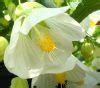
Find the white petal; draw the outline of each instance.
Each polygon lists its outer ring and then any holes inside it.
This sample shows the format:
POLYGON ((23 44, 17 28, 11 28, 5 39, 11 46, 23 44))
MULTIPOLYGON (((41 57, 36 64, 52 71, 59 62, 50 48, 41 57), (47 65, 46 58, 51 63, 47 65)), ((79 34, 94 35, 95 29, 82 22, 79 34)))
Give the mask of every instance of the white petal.
POLYGON ((6 50, 4 58, 4 61, 5 65, 10 72, 13 73, 18 76, 22 78, 31 78, 39 75, 43 68, 42 64, 43 66, 41 59, 40 61, 40 56, 37 52, 34 44, 31 40, 29 36, 24 36, 21 34, 19 34, 19 38, 15 47, 12 48, 11 45, 11 43, 6 50))
POLYGON ((19 17, 14 23, 14 24, 11 35, 10 42, 12 48, 16 46, 18 39, 19 33, 21 26, 21 21, 23 17, 24 16, 19 17))
POLYGON ((100 72, 90 71, 87 72, 87 73, 94 78, 100 83, 100 72))
POLYGON ((92 62, 93 66, 94 66, 98 69, 100 69, 100 58, 95 58, 92 62))
POLYGON ((69 8, 67 7, 64 7, 60 8, 41 8, 33 9, 33 10, 29 16, 25 18, 27 19, 24 20, 24 22, 20 31, 24 34, 27 35, 33 26, 34 26, 40 22, 46 19, 57 15, 62 13, 67 12, 65 11, 69 8))
POLYGON ((85 77, 86 72, 81 68, 77 65, 74 67, 75 68, 70 71, 66 72, 67 77, 66 75, 66 77, 69 81, 76 82, 83 81, 85 77))
POLYGON ((32 84, 31 88, 35 88, 34 86, 36 86, 36 88, 51 88, 56 88, 56 84, 57 85, 54 78, 54 75, 50 74, 45 74, 47 75, 39 75, 41 76, 37 77, 37 80, 35 79, 32 79, 32 84), (34 83, 35 80, 37 81, 35 82, 34 83))
POLYGON ((73 57, 74 60, 75 58, 76 62, 73 69, 69 71, 66 72, 66 76, 67 74, 66 79, 68 79, 70 81, 77 82, 81 80, 84 80, 85 76, 87 72, 87 71, 91 70, 82 63, 74 56, 73 57))
POLYGON ((81 85, 76 84, 76 83, 68 81, 67 86, 66 84, 66 88, 83 88, 83 86, 81 85))
POLYGON ((76 60, 73 56, 71 56, 67 59, 66 57, 64 61, 63 60, 63 56, 61 59, 61 63, 59 62, 60 63, 53 62, 55 63, 52 62, 47 58, 45 61, 44 69, 43 74, 46 73, 59 73, 72 70, 75 66, 77 62, 77 58, 76 60))
POLYGON ((58 32, 59 30, 60 34, 59 36, 66 36, 66 38, 72 41, 80 40, 81 39, 85 36, 83 30, 83 29, 79 23, 77 22, 67 14, 61 14, 54 17, 50 17, 52 18, 46 20, 46 22, 52 30, 56 30, 58 32))
MULTIPOLYGON (((72 54, 73 48, 72 41, 66 38, 65 34, 64 36, 63 33, 60 31, 55 30, 57 29, 49 29, 49 31, 53 39, 58 51, 63 51, 61 52, 66 54, 66 58, 70 56, 72 54), (61 34, 61 35, 60 36, 60 34, 61 34)), ((60 55, 61 55, 61 54, 60 53, 60 55)))
POLYGON ((86 74, 85 81, 84 88, 96 88, 94 86, 98 83, 96 79, 95 79, 90 75, 86 74))

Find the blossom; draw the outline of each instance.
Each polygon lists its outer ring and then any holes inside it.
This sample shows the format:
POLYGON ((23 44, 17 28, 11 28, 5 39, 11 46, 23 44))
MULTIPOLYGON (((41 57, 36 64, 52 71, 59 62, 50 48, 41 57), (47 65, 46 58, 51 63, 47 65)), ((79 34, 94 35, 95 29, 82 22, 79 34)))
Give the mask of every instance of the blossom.
POLYGON ((88 70, 89 73, 90 71, 90 69, 80 62, 76 57, 72 56, 66 61, 70 64, 66 64, 66 67, 68 66, 70 67, 66 68, 66 71, 66 72, 61 73, 57 74, 43 74, 39 76, 32 79, 32 84, 31 88, 36 88, 34 87, 39 88, 85 88, 83 87, 85 83, 85 78, 88 70), (73 62, 74 66, 70 65, 71 61, 75 61, 73 62), (70 69, 71 68, 73 69, 70 69))
POLYGON ((85 29, 88 34, 92 36, 96 30, 100 30, 96 28, 98 28, 99 27, 100 23, 100 10, 96 11, 95 11, 92 13, 81 22, 81 24, 85 29))
POLYGON ((81 39, 85 36, 83 30, 83 29, 78 22, 77 22, 66 13, 65 13, 68 8, 69 7, 53 8, 48 8, 40 6, 38 3, 34 2, 27 2, 23 4, 22 4, 16 9, 18 13, 16 17, 19 17, 15 20, 11 35, 10 42, 10 43, 7 49, 6 50, 4 57, 4 61, 5 65, 10 72, 22 78, 32 78, 37 76, 43 73, 58 73, 66 71, 66 66, 68 57, 70 57, 73 50, 72 40, 73 41, 77 41, 81 39), (21 11, 20 9, 21 7, 21 11))

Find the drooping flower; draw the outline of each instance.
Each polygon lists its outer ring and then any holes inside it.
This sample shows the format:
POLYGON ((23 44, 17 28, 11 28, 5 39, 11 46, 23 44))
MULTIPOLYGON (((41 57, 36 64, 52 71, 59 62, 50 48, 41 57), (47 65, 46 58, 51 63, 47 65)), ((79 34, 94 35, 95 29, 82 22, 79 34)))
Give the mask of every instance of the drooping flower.
POLYGON ((15 20, 11 35, 10 42, 10 43, 7 49, 6 49, 4 61, 5 65, 10 72, 15 74, 23 78, 31 78, 40 75, 40 73, 58 73, 66 71, 66 66, 67 62, 66 61, 69 56, 70 58, 71 52, 72 54, 73 48, 72 41, 76 41, 82 39, 84 36, 83 30, 79 23, 77 22, 66 13, 65 13, 68 8, 67 7, 57 8, 47 8, 35 2, 27 2, 23 4, 22 4, 16 9, 18 14, 14 18, 19 17, 15 20))
POLYGON ((99 28, 98 28, 100 24, 100 10, 96 11, 95 11, 92 13, 81 22, 81 24, 85 29, 88 34, 92 36, 95 32, 97 29, 99 32, 99 28))
POLYGON ((37 77, 33 78, 32 83, 32 84, 31 88, 86 88, 84 87, 85 83, 85 78, 88 70, 89 73, 90 71, 90 69, 83 64, 76 58, 73 56, 72 56, 68 59, 70 60, 66 60, 68 61, 66 62, 70 64, 66 64, 66 72, 61 73, 57 74, 43 74, 37 77), (72 63, 73 61, 73 65, 69 65, 72 63))

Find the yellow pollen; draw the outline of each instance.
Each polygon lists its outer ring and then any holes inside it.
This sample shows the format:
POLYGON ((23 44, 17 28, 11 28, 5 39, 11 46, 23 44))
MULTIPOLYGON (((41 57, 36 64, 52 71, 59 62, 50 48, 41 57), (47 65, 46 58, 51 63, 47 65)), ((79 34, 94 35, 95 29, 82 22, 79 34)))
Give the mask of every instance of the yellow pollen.
POLYGON ((59 74, 55 74, 55 78, 57 83, 64 84, 65 84, 65 79, 66 81, 65 77, 65 73, 57 73, 59 74))
POLYGON ((40 40, 40 46, 43 51, 48 52, 49 52, 55 49, 56 48, 55 44, 49 34, 46 35, 42 38, 40 40))
POLYGON ((91 20, 90 23, 90 27, 93 28, 96 24, 97 23, 91 20))

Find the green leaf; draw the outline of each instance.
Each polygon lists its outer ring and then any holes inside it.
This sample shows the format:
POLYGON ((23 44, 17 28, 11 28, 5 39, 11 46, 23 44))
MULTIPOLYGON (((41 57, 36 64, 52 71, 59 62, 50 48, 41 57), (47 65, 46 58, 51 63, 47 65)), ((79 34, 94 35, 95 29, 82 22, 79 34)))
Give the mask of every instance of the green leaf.
POLYGON ((2 11, 0 11, 0 17, 3 17, 4 15, 2 11))
POLYGON ((82 2, 78 5, 76 9, 71 15, 71 16, 79 22, 80 22, 91 13, 95 11, 100 9, 100 0, 82 0, 82 2))
POLYGON ((38 2, 47 7, 51 7, 52 8, 56 7, 56 6, 53 0, 35 0, 38 2))
POLYGON ((0 3, 0 11, 4 10, 6 7, 5 8, 5 3, 1 0, 0 3))
POLYGON ((11 3, 12 3, 12 0, 4 0, 6 7, 11 3))

